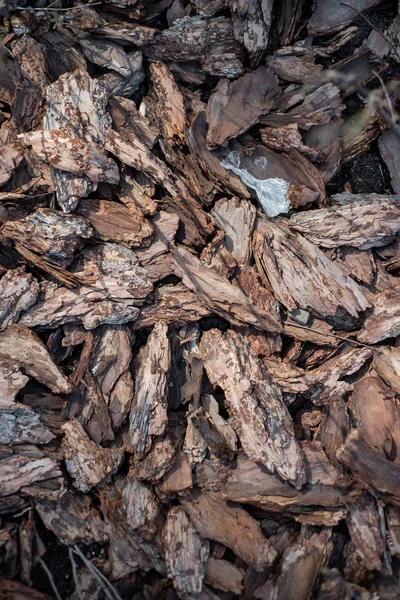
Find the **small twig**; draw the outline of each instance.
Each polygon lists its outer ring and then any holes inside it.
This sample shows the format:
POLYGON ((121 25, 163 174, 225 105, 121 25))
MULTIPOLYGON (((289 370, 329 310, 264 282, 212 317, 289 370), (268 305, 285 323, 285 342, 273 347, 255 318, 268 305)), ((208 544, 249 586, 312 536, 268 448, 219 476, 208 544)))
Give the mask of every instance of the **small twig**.
POLYGON ((20 11, 28 11, 26 12, 35 11, 44 11, 61 12, 65 12, 82 9, 83 8, 95 6, 103 4, 105 2, 93 2, 95 3, 91 3, 84 5, 86 6, 78 6, 67 8, 51 8, 52 4, 48 7, 37 8, 31 7, 27 8, 21 7, 17 7, 13 10, 20 11))
POLYGON ((373 70, 372 69, 372 73, 376 76, 380 83, 385 94, 386 99, 388 103, 389 110, 392 118, 393 125, 396 126, 397 124, 394 110, 393 105, 386 87, 384 82, 383 80, 377 71, 373 70))
MULTIPOLYGON (((334 338, 354 345, 368 348, 375 351, 378 349, 367 344, 362 343, 358 341, 347 338, 343 336, 340 336, 336 334, 328 333, 322 333, 310 327, 291 322, 290 323, 286 322, 284 325, 288 327, 293 327, 303 329, 317 334, 323 336, 333 337, 334 338)), ((284 331, 285 333, 285 328, 284 331)))
POLYGON ((59 593, 55 584, 53 576, 45 563, 41 557, 39 560, 39 564, 41 565, 47 576, 54 593, 56 600, 62 600, 62 599, 59 593))
POLYGON ((341 1, 341 5, 346 7, 354 11, 355 12, 368 23, 368 25, 372 28, 389 44, 392 49, 396 52, 396 48, 395 47, 389 38, 377 27, 361 12, 357 9, 346 3, 342 2, 341 1))
POLYGON ((108 600, 123 600, 108 580, 94 564, 89 560, 86 557, 82 552, 77 545, 74 545, 73 550, 81 559, 84 563, 87 568, 91 571, 101 586, 108 600))
POLYGON ((83 596, 82 596, 78 580, 77 573, 76 563, 73 556, 73 552, 71 548, 71 547, 68 548, 69 552, 69 556, 72 567, 73 581, 74 579, 75 589, 78 596, 79 600, 83 600, 83 596))

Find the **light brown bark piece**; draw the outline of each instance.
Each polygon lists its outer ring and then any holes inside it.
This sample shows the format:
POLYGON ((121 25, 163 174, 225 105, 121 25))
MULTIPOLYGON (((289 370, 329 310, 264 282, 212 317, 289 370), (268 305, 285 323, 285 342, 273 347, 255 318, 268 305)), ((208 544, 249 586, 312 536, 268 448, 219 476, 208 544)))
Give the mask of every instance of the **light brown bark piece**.
POLYGON ((381 534, 377 504, 374 498, 369 493, 365 493, 353 503, 348 504, 348 513, 346 521, 352 541, 355 545, 357 553, 362 557, 368 570, 380 570, 382 567, 382 556, 385 549, 385 544, 381 534))
POLYGON ((280 572, 274 588, 272 600, 307 600, 311 595, 315 583, 321 568, 328 563, 333 546, 331 541, 332 531, 329 527, 320 529, 311 527, 305 525, 295 543, 284 552, 279 570, 280 572))
POLYGON ((217 560, 210 555, 205 567, 205 575, 204 579, 207 584, 216 589, 226 592, 231 592, 235 594, 240 595, 243 589, 244 572, 232 563, 222 559, 217 560))
POLYGON ((22 134, 25 141, 42 160, 50 164, 53 168, 80 176, 87 176, 89 180, 95 183, 102 181, 117 184, 119 181, 119 174, 117 166, 115 162, 107 156, 100 146, 92 142, 88 142, 76 137, 69 137, 65 130, 55 129, 50 129, 42 131, 37 131, 30 133, 22 134))
POLYGON ((38 337, 24 325, 14 324, 0 334, 0 358, 9 360, 23 369, 29 375, 33 377, 43 384, 47 386, 53 391, 63 393, 67 393, 71 391, 72 387, 67 378, 55 364, 52 359, 47 349, 38 337))
POLYGON ((254 505, 271 512, 288 514, 295 518, 300 515, 312 513, 317 507, 326 511, 326 520, 330 519, 330 511, 343 510, 346 502, 350 501, 360 493, 351 490, 348 479, 342 477, 329 460, 318 442, 311 442, 302 444, 305 460, 305 468, 307 483, 307 487, 299 491, 260 464, 255 463, 244 455, 240 455, 235 469, 221 491, 222 496, 227 500, 254 505))
POLYGON ((235 198, 218 200, 212 210, 212 215, 217 224, 225 233, 225 244, 227 249, 237 261, 239 266, 248 265, 250 261, 251 253, 251 237, 256 215, 255 207, 248 201, 235 198))
POLYGON ((37 299, 39 292, 39 285, 36 279, 30 273, 26 273, 24 267, 17 267, 16 269, 8 270, 3 276, 0 281, 0 329, 4 329, 14 322, 18 320, 20 313, 31 307, 37 299))
POLYGON ((146 186, 142 185, 132 177, 125 173, 121 174, 121 192, 118 199, 130 210, 132 207, 135 214, 137 209, 141 211, 145 215, 154 215, 157 211, 157 201, 153 200, 150 194, 154 193, 154 188, 152 192, 146 186))
POLYGON ((93 231, 86 219, 73 215, 67 215, 61 212, 45 208, 39 208, 37 211, 18 221, 7 221, 2 230, 3 235, 39 254, 51 262, 59 266, 66 267, 72 260, 75 252, 81 245, 84 240, 92 237, 93 231))
POLYGON ((162 128, 163 136, 166 141, 171 144, 176 143, 181 144, 185 143, 186 137, 185 133, 186 127, 186 114, 183 97, 175 80, 174 77, 166 65, 158 61, 150 65, 150 72, 153 85, 153 94, 157 103, 157 111, 162 128))
POLYGON ((186 489, 191 488, 193 484, 192 477, 192 470, 184 452, 180 451, 175 456, 171 467, 162 479, 159 487, 163 492, 168 493, 181 492, 186 489))
POLYGON ((0 359, 0 394, 1 402, 13 402, 19 390, 23 388, 30 379, 22 373, 18 366, 6 359, 0 359))
POLYGON ((179 506, 170 509, 163 529, 162 536, 168 575, 173 581, 174 587, 179 595, 187 593, 200 593, 202 590, 202 585, 204 577, 205 563, 208 556, 208 543, 202 540, 190 521, 184 509, 179 506))
POLYGON ((348 383, 344 378, 357 372, 370 358, 373 354, 373 350, 368 348, 357 348, 347 347, 337 355, 326 361, 321 365, 315 369, 308 371, 309 377, 317 384, 317 388, 313 392, 311 398, 314 404, 318 405, 322 405, 326 404, 336 396, 343 396, 351 389, 352 384, 348 383))
POLYGON ((0 496, 9 496, 19 492, 23 493, 30 494, 30 488, 42 482, 50 486, 54 483, 54 496, 58 498, 64 491, 64 482, 58 461, 46 455, 42 452, 31 446, 25 446, 20 450, 16 447, 14 452, 3 452, 0 461, 0 496), (33 452, 29 451, 34 448, 33 452))
POLYGON ((207 107, 207 119, 209 126, 207 137, 207 143, 210 148, 227 144, 229 140, 236 137, 258 122, 261 116, 269 112, 280 93, 277 77, 274 73, 265 67, 260 67, 254 71, 248 73, 231 83, 227 80, 220 80, 215 91, 209 99, 207 107))
POLYGON ((298 234, 293 234, 282 220, 270 220, 262 219, 253 238, 253 250, 260 275, 265 279, 279 301, 289 310, 300 308, 311 311, 322 317, 327 317, 338 326, 345 326, 351 316, 354 320, 370 305, 359 286, 331 261, 314 245, 298 234))
POLYGON ((165 278, 173 273, 173 266, 171 257, 169 253, 170 246, 172 245, 179 226, 179 217, 175 214, 164 211, 159 211, 151 221, 154 231, 154 237, 147 249, 143 247, 136 250, 136 255, 142 267, 146 269, 152 282, 165 278))
POLYGON ((310 56, 297 56, 294 54, 285 53, 285 48, 280 49, 271 56, 267 58, 267 65, 282 79, 288 82, 297 83, 304 85, 316 82, 321 79, 322 65, 314 63, 310 56))
POLYGON ((367 375, 354 384, 354 390, 348 404, 354 418, 356 427, 367 443, 388 458, 395 466, 400 467, 400 458, 398 450, 400 446, 400 408, 393 392, 383 382, 380 378, 372 375, 367 375))
POLYGON ((177 326, 185 325, 186 323, 196 321, 211 314, 210 310, 196 295, 181 284, 174 285, 170 284, 156 288, 151 304, 143 306, 139 316, 133 325, 133 329, 139 329, 143 327, 150 327, 159 321, 169 323, 173 323, 177 326))
POLYGON ((324 248, 335 248, 341 246, 353 246, 360 250, 366 250, 370 248, 384 246, 392 242, 400 229, 400 211, 395 204, 388 198, 377 198, 370 204, 356 201, 344 206, 333 206, 326 209, 308 211, 293 215, 289 221, 290 227, 296 230, 313 243, 324 248))
POLYGON ((194 526, 203 538, 212 539, 226 546, 251 566, 258 571, 271 564, 276 556, 276 552, 270 545, 268 541, 262 534, 260 526, 254 518, 236 504, 228 503, 215 493, 201 494, 193 493, 189 496, 181 499, 181 503, 194 526))
POLYGON ((374 353, 373 367, 385 383, 389 386, 398 394, 400 394, 400 349, 396 347, 387 347, 381 346, 374 353))
MULTIPOLYGON (((73 73, 66 73, 47 88, 47 94, 45 124, 45 130, 61 130, 66 137, 81 140, 78 144, 82 146, 82 140, 93 147, 104 142, 104 132, 111 127, 111 120, 106 111, 107 97, 106 89, 98 80, 90 78, 86 71, 78 70, 73 73)), ((55 168, 53 172, 56 184, 57 198, 64 212, 72 212, 81 197, 86 196, 97 189, 96 182, 90 180, 84 171, 81 177, 73 173, 68 173, 55 168)), ((105 163, 110 169, 109 174, 117 183, 119 178, 118 170, 113 160, 107 159, 105 163)), ((104 161, 105 154, 98 150, 97 154, 99 159, 104 161)), ((102 173, 98 173, 97 178, 102 177, 102 173)))
POLYGON ((104 525, 99 513, 93 505, 89 497, 85 495, 72 492, 67 492, 59 501, 43 500, 39 500, 35 501, 35 508, 47 529, 53 532, 62 543, 68 545, 80 542, 87 544, 106 542, 107 537, 104 531, 104 525))
POLYGON ((144 246, 149 244, 153 230, 149 222, 145 219, 140 211, 134 212, 115 202, 111 202, 104 200, 81 200, 76 212, 87 219, 92 226, 94 231, 94 237, 103 241, 107 241, 127 244, 130 246, 144 246))
POLYGON ((258 329, 274 332, 280 332, 280 324, 265 311, 254 306, 244 293, 238 288, 230 284, 228 280, 222 280, 220 276, 202 265, 198 259, 184 248, 177 248, 172 253, 176 263, 175 273, 182 278, 182 281, 187 288, 196 293, 199 297, 212 311, 229 320, 232 324, 241 325, 252 325, 258 329))
POLYGON ((62 451, 64 456, 66 467, 74 482, 74 486, 79 490, 83 492, 87 492, 94 486, 104 482, 109 476, 115 473, 123 459, 123 450, 118 448, 104 448, 99 446, 90 440, 86 434, 82 426, 75 420, 71 420, 63 425, 62 429, 65 434, 62 443, 62 451))
POLYGON ((106 243, 100 246, 89 248, 81 254, 81 264, 77 266, 76 274, 88 283, 78 288, 69 289, 47 282, 42 285, 42 293, 37 303, 22 316, 20 322, 32 327, 36 326, 50 328, 66 323, 82 323, 86 329, 93 329, 102 324, 122 324, 136 319, 139 313, 138 306, 142 305, 146 296, 152 291, 152 285, 148 280, 146 271, 139 266, 134 253, 128 248, 116 244, 106 243))
POLYGON ((113 429, 117 430, 124 420, 129 411, 134 392, 134 385, 130 369, 132 355, 131 344, 133 340, 127 327, 123 326, 104 326, 101 331, 99 339, 91 358, 90 369, 93 376, 100 388, 104 399, 107 403, 113 429))
POLYGON ((372 313, 366 318, 363 329, 357 337, 359 341, 368 344, 375 344, 390 337, 397 337, 400 333, 400 306, 399 302, 400 294, 400 287, 394 287, 377 294, 370 299, 373 306, 372 313))
POLYGON ((120 488, 122 501, 126 516, 127 523, 132 530, 137 530, 138 534, 143 537, 151 539, 157 530, 157 526, 156 522, 160 511, 160 506, 152 486, 146 482, 142 482, 137 479, 129 472, 127 476, 123 481, 120 488))
POLYGON ((169 340, 167 336, 168 326, 159 322, 154 328, 145 346, 139 356, 139 366, 136 374, 135 387, 135 393, 130 418, 130 440, 136 456, 143 457, 148 453, 151 446, 153 436, 163 435, 167 422, 167 377, 171 359, 169 340))
POLYGON ((23 146, 19 143, 12 143, 14 144, 0 145, 0 185, 5 184, 11 177, 14 171, 23 160, 24 150, 23 146))
POLYGON ((200 345, 200 351, 208 377, 213 385, 222 387, 225 393, 228 406, 237 422, 240 432, 239 436, 243 447, 250 459, 263 463, 269 470, 276 470, 281 476, 300 488, 305 481, 303 461, 300 449, 294 437, 293 424, 278 387, 270 378, 266 370, 241 335, 230 330, 223 335, 217 330, 211 330, 204 333, 200 345))

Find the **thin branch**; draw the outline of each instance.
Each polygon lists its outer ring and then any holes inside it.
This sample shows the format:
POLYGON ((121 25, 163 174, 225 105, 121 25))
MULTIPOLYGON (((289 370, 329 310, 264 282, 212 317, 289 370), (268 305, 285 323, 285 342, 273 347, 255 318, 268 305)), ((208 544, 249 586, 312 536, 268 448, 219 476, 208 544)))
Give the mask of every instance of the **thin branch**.
POLYGON ((346 3, 342 2, 341 1, 341 5, 346 7, 354 11, 355 12, 362 18, 366 21, 369 26, 379 34, 380 34, 383 39, 389 44, 392 49, 396 52, 396 49, 390 39, 377 27, 361 12, 357 9, 346 3))
POLYGON ((62 600, 62 599, 57 589, 53 576, 45 563, 41 557, 39 560, 39 564, 41 565, 47 576, 54 593, 56 600, 62 600))
POLYGON ((76 563, 73 556, 73 552, 71 548, 71 547, 68 548, 69 552, 69 556, 72 567, 72 570, 73 578, 75 586, 75 590, 78 596, 79 600, 83 600, 83 596, 82 596, 81 592, 77 575, 77 572, 76 563))
POLYGON ((30 7, 26 8, 22 7, 17 7, 13 10, 18 11, 25 11, 29 12, 34 11, 40 11, 65 12, 69 12, 74 10, 78 10, 83 8, 95 6, 103 4, 105 2, 95 2, 93 3, 89 3, 85 5, 87 6, 78 6, 67 8, 54 8, 48 7, 36 8, 30 7))
POLYGON ((100 584, 108 599, 109 600, 123 600, 108 580, 103 574, 82 552, 77 545, 74 545, 73 550, 81 559, 87 567, 93 574, 100 584))
MULTIPOLYGON (((293 327, 309 331, 318 334, 318 335, 331 337, 354 345, 368 348, 375 351, 379 349, 374 347, 367 344, 362 343, 358 341, 347 338, 343 336, 340 336, 336 334, 328 333, 322 333, 317 330, 310 327, 291 322, 290 323, 286 322, 283 326, 293 327)), ((284 332, 288 333, 284 327, 284 332)))

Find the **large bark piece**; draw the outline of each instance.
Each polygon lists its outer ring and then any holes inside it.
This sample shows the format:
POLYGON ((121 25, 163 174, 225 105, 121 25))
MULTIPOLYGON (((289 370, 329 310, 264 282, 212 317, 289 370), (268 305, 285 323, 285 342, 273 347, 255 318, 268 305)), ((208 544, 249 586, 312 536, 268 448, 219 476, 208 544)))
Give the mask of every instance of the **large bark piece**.
POLYGON ((228 405, 238 423, 242 445, 246 453, 250 458, 263 464, 270 470, 276 470, 283 478, 287 479, 297 487, 301 487, 305 481, 303 459, 295 438, 291 418, 283 402, 280 390, 272 381, 260 362, 241 335, 229 330, 223 337, 218 330, 211 330, 204 334, 200 344, 200 351, 208 377, 213 384, 223 388, 228 405))
POLYGON ((100 240, 120 243, 124 243, 132 247, 144 245, 148 245, 153 231, 149 222, 145 219, 140 211, 136 211, 130 210, 116 203, 103 200, 81 200, 78 207, 77 213, 86 218, 93 228, 94 232, 94 237, 100 240))
POLYGON ((72 420, 63 425, 63 431, 65 435, 62 444, 62 449, 67 469, 74 481, 74 486, 80 491, 87 492, 95 485, 102 483, 117 470, 123 458, 123 453, 120 448, 102 448, 90 440, 86 434, 83 428, 77 421, 72 420))
POLYGON ((0 334, 0 358, 12 361, 19 367, 23 368, 25 372, 56 392, 67 393, 72 390, 72 386, 65 375, 61 371, 54 363, 50 354, 39 338, 31 331, 26 327, 22 325, 13 324, 5 331, 0 334))
POLYGON ((171 359, 169 341, 167 335, 168 326, 164 324, 156 324, 145 347, 139 357, 139 364, 135 384, 135 393, 130 418, 130 440, 135 454, 140 457, 145 456, 150 449, 152 437, 163 434, 167 423, 167 377, 171 359))
POLYGON ((259 224, 253 238, 253 250, 260 275, 264 277, 279 301, 289 310, 302 309, 311 311, 321 317, 325 317, 341 328, 346 328, 346 323, 353 321, 370 306, 360 287, 329 259, 317 247, 298 234, 293 234, 283 221, 262 220, 259 224))
POLYGON ((37 281, 30 273, 26 273, 22 267, 8 270, 3 276, 0 281, 0 328, 5 329, 9 325, 18 320, 20 313, 31 307, 37 299, 39 292, 39 286, 37 281))
POLYGON ((364 328, 358 336, 359 341, 368 344, 375 344, 390 337, 397 337, 400 333, 400 314, 399 309, 400 287, 394 287, 386 290, 374 296, 371 301, 373 305, 373 309, 367 318, 364 324, 364 328))
POLYGON ((265 311, 256 307, 238 287, 232 285, 228 280, 224 280, 211 269, 205 268, 194 255, 182 248, 178 248, 172 252, 176 263, 175 274, 181 277, 184 285, 190 290, 196 293, 202 302, 212 310, 232 323, 238 325, 252 325, 258 329, 273 332, 280 332, 280 324, 265 311))
POLYGON ((68 289, 49 282, 44 283, 37 303, 25 312, 20 322, 32 327, 54 327, 66 323, 82 323, 86 329, 93 329, 102 324, 122 324, 136 319, 139 314, 138 306, 142 305, 146 297, 152 290, 152 285, 148 280, 146 270, 139 266, 135 254, 129 249, 117 244, 106 243, 86 250, 82 255, 81 266, 74 272, 87 284, 77 288, 68 289))
POLYGON ((91 238, 93 233, 92 229, 86 219, 73 215, 69 215, 49 209, 38 209, 36 212, 18 221, 10 221, 6 223, 2 230, 3 235, 39 254, 51 262, 59 266, 66 267, 72 260, 75 252, 82 244, 83 240, 91 238))
MULTIPOLYGON (((82 146, 84 141, 93 146, 104 142, 104 133, 111 125, 109 116, 106 111, 107 93, 104 87, 97 80, 91 79, 85 71, 80 70, 73 73, 68 73, 60 77, 57 81, 47 88, 47 98, 45 124, 45 130, 61 130, 65 137, 83 141, 77 142, 82 146)), ((53 174, 56 184, 58 201, 65 212, 72 212, 77 205, 80 198, 86 196, 97 188, 96 182, 88 178, 87 174, 83 171, 80 176, 54 168, 53 174)), ((116 178, 113 161, 108 160, 110 171, 110 176, 116 178)))
POLYGON ((231 549, 238 556, 258 571, 271 564, 276 556, 276 552, 270 545, 268 541, 262 534, 258 523, 246 512, 237 505, 228 503, 216 494, 212 493, 204 494, 194 493, 190 496, 180 501, 194 526, 203 538, 215 540, 231 549))
POLYGON ((207 559, 208 553, 208 546, 199 536, 189 519, 185 511, 182 507, 174 507, 169 511, 166 523, 163 530, 163 543, 165 550, 167 567, 169 576, 173 579, 174 586, 178 594, 192 593, 194 594, 202 592, 202 585, 204 577, 204 564, 207 559))
POLYGON ((400 228, 400 211, 396 204, 390 201, 390 197, 377 198, 370 204, 362 202, 358 203, 355 195, 355 201, 345 206, 336 206, 316 211, 310 211, 294 215, 290 220, 290 226, 316 245, 326 248, 335 248, 341 246, 352 246, 360 250, 365 250, 375 247, 385 246, 393 241, 400 228))
POLYGON ((214 93, 209 100, 207 108, 207 118, 209 125, 207 140, 209 148, 227 144, 229 140, 244 132, 257 122, 262 115, 270 111, 276 98, 280 93, 277 77, 265 67, 260 67, 255 71, 247 74, 231 83, 227 80, 221 80, 214 93))

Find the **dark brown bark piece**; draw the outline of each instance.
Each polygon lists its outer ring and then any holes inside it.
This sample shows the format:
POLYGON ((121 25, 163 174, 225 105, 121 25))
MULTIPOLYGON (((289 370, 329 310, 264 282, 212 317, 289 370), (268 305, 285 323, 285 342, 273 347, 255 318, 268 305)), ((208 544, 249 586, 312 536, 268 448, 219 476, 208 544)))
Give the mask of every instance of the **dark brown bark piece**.
POLYGON ((196 16, 179 19, 173 26, 162 32, 155 45, 150 45, 144 49, 144 53, 150 57, 166 61, 184 62, 189 61, 198 61, 201 65, 201 69, 207 73, 221 77, 238 78, 243 72, 243 67, 240 58, 241 51, 234 39, 231 20, 225 17, 216 17, 212 19, 208 19, 196 16))
POLYGON ((375 500, 369 493, 365 493, 353 503, 348 504, 348 513, 346 521, 353 543, 355 544, 357 553, 361 555, 366 565, 368 570, 379 570, 383 567, 381 558, 385 549, 385 544, 382 538, 379 520, 378 508, 375 500))
POLYGON ((230 139, 236 137, 258 122, 260 117, 270 111, 276 99, 280 95, 280 90, 276 76, 267 67, 260 67, 255 71, 247 74, 231 83, 227 80, 221 80, 218 84, 216 90, 209 100, 207 107, 207 119, 209 126, 207 137, 207 143, 210 148, 227 144, 230 139))
POLYGON ((40 592, 17 581, 8 579, 0 579, 0 600, 26 600, 26 598, 30 598, 32 600, 51 600, 51 596, 40 592))
POLYGON ((400 177, 396 166, 398 163, 398 159, 400 152, 400 140, 396 132, 388 129, 380 135, 378 142, 380 153, 384 162, 385 162, 390 174, 391 180, 391 186, 396 194, 400 194, 400 177))
POLYGON ((61 499, 56 501, 46 500, 39 500, 35 501, 35 508, 46 527, 55 534, 62 543, 67 545, 74 544, 81 542, 88 544, 96 543, 104 543, 107 539, 104 530, 104 525, 97 510, 93 505, 88 496, 71 492, 67 492, 61 499))
MULTIPOLYGON (((318 0, 315 5, 313 14, 309 22, 308 29, 310 34, 319 35, 326 35, 344 27, 357 18, 357 12, 353 10, 348 6, 344 6, 339 0, 332 0, 332 2, 326 3, 322 0, 318 0)), ((380 0, 353 0, 349 5, 361 12, 370 9, 379 4, 380 0)))
POLYGON ((84 38, 79 41, 84 54, 88 60, 97 65, 116 71, 124 77, 129 77, 131 74, 131 70, 128 58, 123 48, 117 44, 108 40, 103 40, 92 38, 84 38))
POLYGON ((42 423, 38 415, 30 408, 19 403, 6 401, 3 396, 0 396, 0 444, 8 445, 31 444, 35 444, 46 445, 55 438, 51 431, 42 423))
POLYGON ((250 54, 253 64, 258 64, 263 52, 267 48, 272 17, 273 0, 246 0, 239 5, 234 0, 230 0, 229 5, 232 13, 233 29, 234 35, 237 40, 250 54))
POLYGON ((193 493, 180 501, 194 526, 203 538, 215 540, 231 549, 238 556, 258 571, 271 564, 276 556, 276 552, 270 545, 267 539, 262 535, 260 527, 256 520, 252 517, 238 505, 229 503, 222 499, 218 494, 212 493, 205 494, 193 493))
POLYGON ((225 192, 225 187, 241 197, 249 198, 250 194, 247 189, 238 176, 229 171, 222 166, 219 159, 208 149, 206 141, 206 133, 207 133, 205 112, 200 112, 194 119, 187 133, 187 141, 192 155, 198 162, 203 170, 214 184, 221 191, 225 192))
POLYGON ((222 387, 225 393, 228 406, 238 424, 242 445, 246 453, 250 458, 263 464, 271 470, 276 469, 281 476, 300 488, 305 481, 302 455, 295 439, 292 420, 283 402, 280 390, 270 378, 267 372, 242 336, 229 330, 223 337, 218 330, 211 330, 204 333, 200 345, 200 351, 208 377, 213 385, 222 387))

